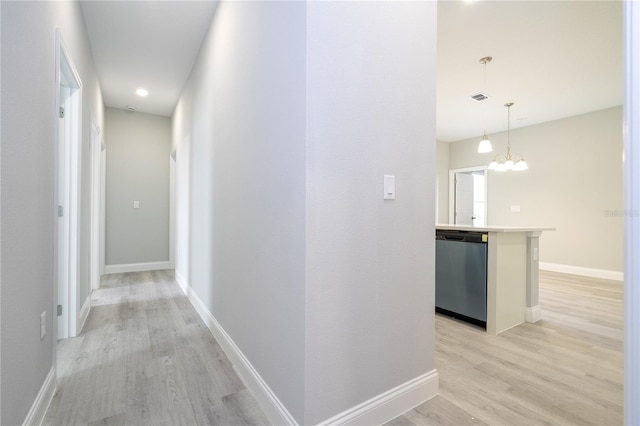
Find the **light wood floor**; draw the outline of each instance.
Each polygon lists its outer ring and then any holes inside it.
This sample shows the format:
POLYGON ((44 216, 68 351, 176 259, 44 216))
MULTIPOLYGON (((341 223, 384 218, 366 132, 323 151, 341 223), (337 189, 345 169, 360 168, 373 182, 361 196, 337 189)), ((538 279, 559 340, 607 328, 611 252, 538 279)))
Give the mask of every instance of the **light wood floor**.
POLYGON ((436 316, 436 365, 440 376, 440 395, 388 423, 387 426, 406 425, 468 425, 472 424, 505 425, 623 425, 623 287, 621 282, 594 279, 540 271, 540 300, 542 308, 542 320, 534 324, 522 324, 498 336, 492 336, 473 326, 440 315, 436 316))
MULTIPOLYGON (((440 315, 436 316, 436 366, 440 375, 440 395, 386 425, 517 425, 540 424, 567 425, 621 425, 623 421, 622 283, 591 279, 541 271, 540 294, 543 320, 535 324, 523 324, 498 336, 490 336, 479 328, 440 315)), ((266 418, 239 379, 228 360, 175 282, 171 271, 107 275, 92 297, 93 308, 81 336, 59 342, 59 388, 45 418, 45 425, 99 424, 136 425, 218 425, 267 424, 266 418)))
POLYGON ((58 346, 58 368, 59 386, 44 420, 45 425, 210 425, 266 425, 268 421, 233 369, 231 364, 174 280, 172 270, 141 273, 116 274, 104 276, 100 289, 92 294, 92 309, 82 333, 78 337, 61 341, 58 346))

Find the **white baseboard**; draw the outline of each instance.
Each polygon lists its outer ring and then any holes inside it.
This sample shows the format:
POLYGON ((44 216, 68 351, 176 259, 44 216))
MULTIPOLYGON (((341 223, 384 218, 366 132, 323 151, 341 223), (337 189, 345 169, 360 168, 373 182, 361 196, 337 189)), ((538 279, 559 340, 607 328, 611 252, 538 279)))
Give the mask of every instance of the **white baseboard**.
POLYGON ((80 334, 84 326, 89 314, 91 307, 91 296, 89 295, 85 300, 85 301, 82 306, 79 313, 78 320, 77 334, 80 334))
MULTIPOLYGON (((322 425, 356 425, 383 424, 419 405, 437 395, 439 390, 439 377, 436 369, 387 391, 333 417, 319 424, 322 425)), ((275 425, 298 425, 293 417, 219 323, 180 273, 176 271, 175 277, 179 285, 211 332, 221 346, 244 383, 254 396, 270 422, 275 425)))
POLYGON ((624 281, 623 272, 608 270, 595 269, 569 265, 557 264, 545 262, 539 262, 539 269, 548 271, 585 276, 595 278, 606 279, 620 281, 624 281))
POLYGON ((255 398, 271 423, 275 425, 297 425, 296 421, 255 369, 239 348, 214 317, 202 301, 180 274, 176 272, 176 280, 198 313, 222 348, 234 367, 239 376, 255 398))
POLYGON ((178 270, 175 270, 175 279, 176 281, 179 285, 182 290, 189 299, 189 287, 188 282, 182 275, 178 270))
POLYGON ((170 269, 170 261, 164 261, 160 262, 156 262, 136 263, 129 264, 107 265, 104 266, 104 274, 122 273, 131 272, 138 272, 170 269))
POLYGON ((372 425, 383 424, 397 417, 428 400, 438 395, 439 389, 439 375, 435 369, 427 373, 374 397, 335 416, 321 423, 322 426, 335 425, 372 425))
POLYGON ((540 320, 541 318, 541 309, 540 305, 537 305, 530 308, 525 308, 525 321, 528 323, 534 323, 540 320))
POLYGON ((55 393, 57 384, 56 377, 56 371, 55 366, 52 366, 25 419, 22 426, 32 426, 30 425, 38 426, 42 424, 47 410, 55 393))

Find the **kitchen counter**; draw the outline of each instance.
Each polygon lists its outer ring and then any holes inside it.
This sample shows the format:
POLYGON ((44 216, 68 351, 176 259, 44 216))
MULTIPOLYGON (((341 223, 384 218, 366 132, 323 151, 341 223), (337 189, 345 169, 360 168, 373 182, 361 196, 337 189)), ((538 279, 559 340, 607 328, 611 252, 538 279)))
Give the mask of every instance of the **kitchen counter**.
POLYGON ((555 228, 521 227, 523 226, 481 226, 459 225, 455 225, 437 224, 435 229, 442 229, 454 231, 462 231, 485 232, 532 232, 555 231, 555 228))
POLYGON ((487 332, 496 335, 524 322, 537 322, 541 317, 541 309, 539 303, 539 238, 543 232, 556 230, 548 227, 525 227, 495 226, 479 227, 442 224, 438 224, 435 229, 442 230, 453 230, 479 232, 487 233, 488 238, 487 269, 487 332))

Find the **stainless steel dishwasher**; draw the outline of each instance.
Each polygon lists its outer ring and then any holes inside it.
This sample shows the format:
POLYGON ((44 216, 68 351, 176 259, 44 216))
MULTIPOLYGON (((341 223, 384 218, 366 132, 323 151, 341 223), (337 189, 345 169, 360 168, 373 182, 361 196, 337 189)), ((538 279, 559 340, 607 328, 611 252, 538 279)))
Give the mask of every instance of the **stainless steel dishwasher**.
POLYGON ((487 234, 481 232, 453 230, 436 230, 436 296, 435 301, 436 311, 479 325, 486 328, 487 310, 487 234))

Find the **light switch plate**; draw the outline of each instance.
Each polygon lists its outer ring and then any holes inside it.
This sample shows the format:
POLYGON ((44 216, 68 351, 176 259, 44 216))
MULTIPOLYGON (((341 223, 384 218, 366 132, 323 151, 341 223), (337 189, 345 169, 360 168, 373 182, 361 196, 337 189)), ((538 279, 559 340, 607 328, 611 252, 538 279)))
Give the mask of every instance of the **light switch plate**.
POLYGON ((387 200, 395 199, 395 176, 391 175, 384 175, 384 199, 387 200))
POLYGON ((521 210, 519 205, 513 205, 511 206, 510 207, 510 211, 513 212, 520 212, 521 210))
POLYGON ((134 201, 133 203, 133 207, 134 209, 138 209, 139 207, 139 201, 134 201))

